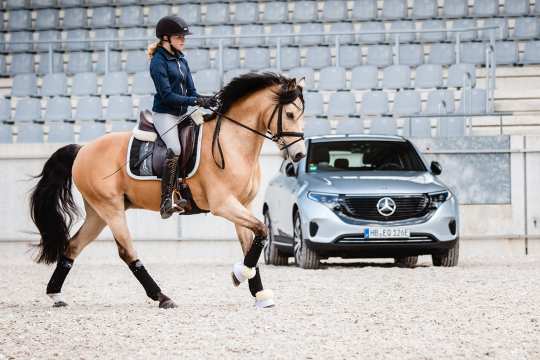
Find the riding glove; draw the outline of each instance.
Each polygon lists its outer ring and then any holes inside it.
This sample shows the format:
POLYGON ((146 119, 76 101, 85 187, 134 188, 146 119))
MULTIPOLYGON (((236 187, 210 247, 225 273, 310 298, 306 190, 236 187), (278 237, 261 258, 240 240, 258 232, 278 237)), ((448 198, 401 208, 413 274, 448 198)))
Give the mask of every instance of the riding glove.
POLYGON ((195 105, 208 109, 210 109, 214 108, 218 106, 218 101, 215 97, 205 96, 201 96, 196 99, 195 105))

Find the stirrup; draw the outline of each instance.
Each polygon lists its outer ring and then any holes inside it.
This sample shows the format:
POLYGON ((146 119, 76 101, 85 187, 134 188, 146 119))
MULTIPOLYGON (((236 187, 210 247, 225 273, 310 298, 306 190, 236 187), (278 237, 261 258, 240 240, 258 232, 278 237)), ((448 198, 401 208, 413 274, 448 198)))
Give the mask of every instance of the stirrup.
POLYGON ((185 213, 186 211, 185 207, 189 205, 187 200, 182 197, 180 191, 176 188, 174 188, 171 195, 171 208, 173 209, 180 214, 185 213))

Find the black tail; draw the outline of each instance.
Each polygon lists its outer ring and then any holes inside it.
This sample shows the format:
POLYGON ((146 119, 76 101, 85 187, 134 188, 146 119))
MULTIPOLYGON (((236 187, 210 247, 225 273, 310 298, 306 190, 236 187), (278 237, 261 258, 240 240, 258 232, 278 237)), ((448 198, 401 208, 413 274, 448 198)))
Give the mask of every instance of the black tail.
POLYGON ((71 193, 72 177, 72 167, 80 146, 75 144, 71 144, 58 149, 46 162, 41 173, 34 178, 40 178, 38 183, 32 191, 30 201, 31 218, 37 227, 41 235, 41 240, 39 246, 39 252, 36 258, 36 262, 50 264, 56 262, 66 249, 70 234, 71 224, 78 214, 78 210, 71 193))

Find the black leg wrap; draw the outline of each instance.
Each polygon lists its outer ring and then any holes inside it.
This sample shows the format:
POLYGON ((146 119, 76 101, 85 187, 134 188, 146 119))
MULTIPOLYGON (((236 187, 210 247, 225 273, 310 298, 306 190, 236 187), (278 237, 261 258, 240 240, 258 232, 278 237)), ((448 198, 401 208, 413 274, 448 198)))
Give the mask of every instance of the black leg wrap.
POLYGON ((256 266, 259 259, 265 243, 266 239, 266 238, 255 236, 251 247, 247 253, 244 260, 244 265, 248 267, 252 268, 256 266))
POLYGON ((60 293, 63 284, 68 274, 72 267, 74 261, 70 259, 63 255, 58 259, 56 268, 51 277, 47 286, 46 293, 49 294, 53 294, 60 293))
POLYGON ((129 263, 129 268, 137 279, 143 286, 148 297, 157 302, 161 290, 149 274, 140 260, 136 260, 130 264, 129 263))
POLYGON ((254 298, 258 292, 264 289, 263 288, 263 287, 260 275, 260 271, 258 267, 256 267, 256 274, 253 278, 248 280, 249 288, 252 295, 254 298))

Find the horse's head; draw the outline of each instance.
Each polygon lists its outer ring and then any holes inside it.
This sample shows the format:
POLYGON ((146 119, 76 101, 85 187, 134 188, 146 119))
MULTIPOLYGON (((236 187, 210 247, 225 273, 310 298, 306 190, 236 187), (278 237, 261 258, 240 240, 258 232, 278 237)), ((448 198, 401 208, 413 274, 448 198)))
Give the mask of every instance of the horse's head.
POLYGON ((271 118, 268 129, 273 135, 282 150, 286 151, 286 155, 295 162, 297 162, 306 156, 306 148, 303 140, 304 122, 304 99, 302 94, 304 83, 304 79, 298 80, 293 78, 285 80, 277 94, 277 104, 271 118))

